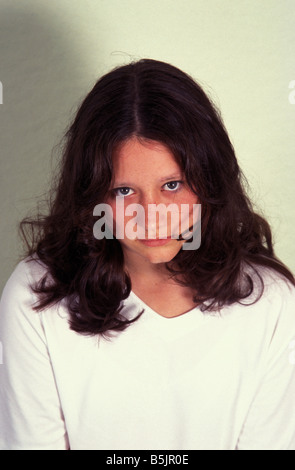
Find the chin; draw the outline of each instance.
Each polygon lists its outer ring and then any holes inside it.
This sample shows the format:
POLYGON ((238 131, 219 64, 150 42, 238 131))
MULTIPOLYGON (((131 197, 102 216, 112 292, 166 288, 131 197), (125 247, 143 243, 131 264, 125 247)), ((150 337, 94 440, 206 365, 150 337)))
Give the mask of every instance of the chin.
POLYGON ((150 263, 155 264, 161 264, 170 262, 176 255, 178 253, 171 255, 166 255, 155 254, 151 254, 148 256, 146 256, 146 258, 150 263))

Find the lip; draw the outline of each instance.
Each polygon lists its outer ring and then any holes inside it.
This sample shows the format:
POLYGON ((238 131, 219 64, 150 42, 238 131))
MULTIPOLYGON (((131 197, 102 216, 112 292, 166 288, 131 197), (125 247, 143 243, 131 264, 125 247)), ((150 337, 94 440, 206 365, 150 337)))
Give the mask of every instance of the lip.
POLYGON ((163 246, 170 242, 171 241, 171 237, 167 237, 169 238, 161 239, 138 239, 140 242, 146 246, 155 247, 159 246, 163 246))

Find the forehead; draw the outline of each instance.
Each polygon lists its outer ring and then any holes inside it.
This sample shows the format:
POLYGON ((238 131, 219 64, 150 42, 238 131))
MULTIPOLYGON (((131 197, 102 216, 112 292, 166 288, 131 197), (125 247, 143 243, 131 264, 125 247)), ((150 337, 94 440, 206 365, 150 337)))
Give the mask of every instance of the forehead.
POLYGON ((124 142, 117 147, 113 155, 114 176, 117 178, 122 178, 142 176, 162 176, 166 173, 178 173, 181 175, 182 171, 172 152, 162 143, 154 141, 140 140, 134 137, 124 142))

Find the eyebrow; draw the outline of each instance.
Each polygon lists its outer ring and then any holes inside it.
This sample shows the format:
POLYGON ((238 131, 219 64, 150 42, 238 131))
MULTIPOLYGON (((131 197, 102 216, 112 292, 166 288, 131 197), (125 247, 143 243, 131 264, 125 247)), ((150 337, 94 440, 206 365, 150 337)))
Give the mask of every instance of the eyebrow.
MULTIPOLYGON (((175 180, 179 180, 183 179, 183 175, 180 173, 176 173, 160 178, 160 180, 158 181, 162 182, 175 180)), ((120 181, 114 183, 114 187, 129 187, 133 185, 127 182, 120 182, 120 181)))
POLYGON ((177 173, 175 173, 167 176, 160 179, 161 182, 166 181, 174 180, 178 180, 183 179, 183 175, 179 172, 177 173))

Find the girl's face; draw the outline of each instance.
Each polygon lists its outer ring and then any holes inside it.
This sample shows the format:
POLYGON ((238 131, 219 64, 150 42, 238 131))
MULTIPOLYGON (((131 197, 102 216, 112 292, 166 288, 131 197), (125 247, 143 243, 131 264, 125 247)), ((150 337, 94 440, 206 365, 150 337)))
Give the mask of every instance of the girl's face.
POLYGON ((179 241, 175 238, 181 233, 180 217, 176 218, 167 209, 170 204, 174 204, 173 209, 175 214, 181 210, 181 204, 185 204, 188 210, 186 224, 191 223, 193 204, 197 204, 197 197, 186 184, 182 170, 169 149, 161 143, 153 141, 140 141, 134 137, 123 143, 116 150, 113 157, 114 172, 112 185, 106 202, 112 207, 114 230, 116 236, 119 230, 123 236, 117 237, 121 244, 127 267, 131 263, 136 265, 150 263, 165 263, 171 261, 177 254, 185 241, 179 241), (134 219, 134 209, 141 208, 141 219, 134 219), (155 208, 155 204, 159 211, 156 216, 152 215, 151 207, 155 208), (130 214, 126 216, 126 210, 129 206, 130 214), (130 204, 137 204, 131 208, 130 204))

